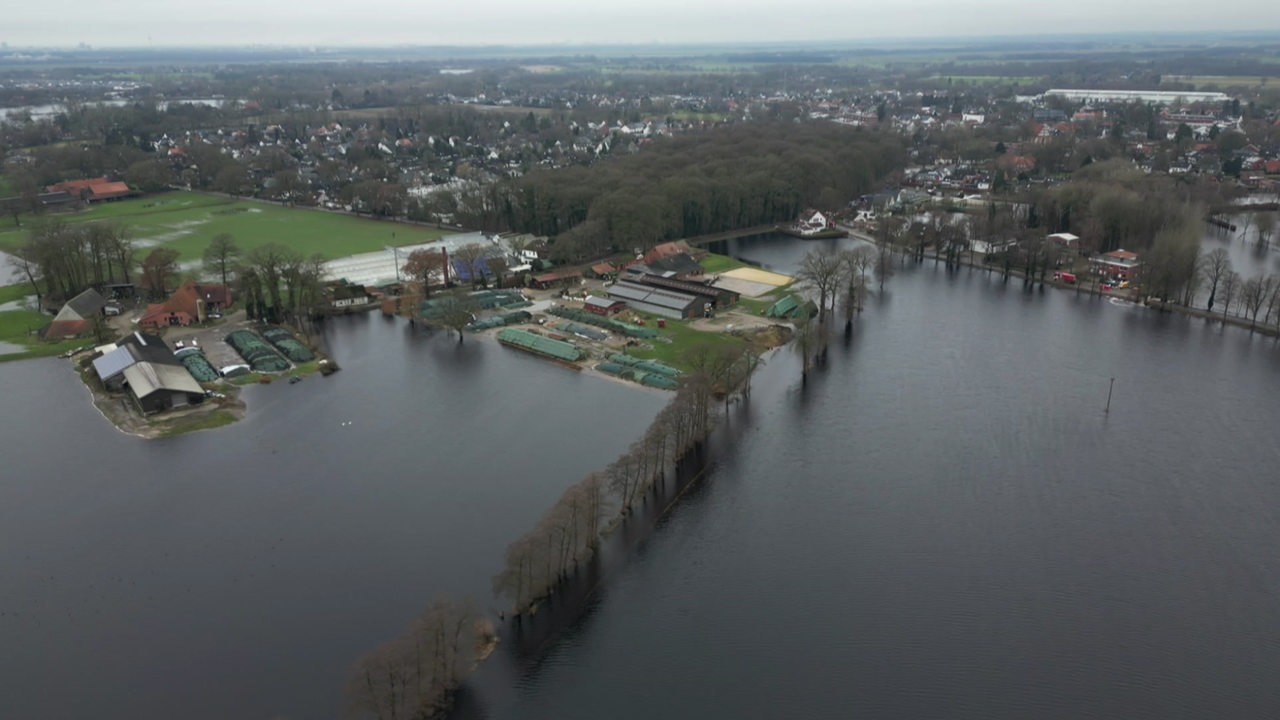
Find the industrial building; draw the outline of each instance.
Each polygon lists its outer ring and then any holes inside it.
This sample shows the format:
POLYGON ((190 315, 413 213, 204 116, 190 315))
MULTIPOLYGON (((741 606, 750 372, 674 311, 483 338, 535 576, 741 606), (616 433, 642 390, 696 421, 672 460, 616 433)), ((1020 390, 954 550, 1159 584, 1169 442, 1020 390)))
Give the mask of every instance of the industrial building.
POLYGON ((1178 102, 1187 102, 1222 103, 1231 99, 1229 95, 1219 92, 1175 91, 1134 90, 1082 89, 1051 89, 1044 93, 1044 97, 1058 97, 1074 101, 1094 103, 1113 102, 1131 102, 1136 101, 1145 103, 1166 104, 1178 102))

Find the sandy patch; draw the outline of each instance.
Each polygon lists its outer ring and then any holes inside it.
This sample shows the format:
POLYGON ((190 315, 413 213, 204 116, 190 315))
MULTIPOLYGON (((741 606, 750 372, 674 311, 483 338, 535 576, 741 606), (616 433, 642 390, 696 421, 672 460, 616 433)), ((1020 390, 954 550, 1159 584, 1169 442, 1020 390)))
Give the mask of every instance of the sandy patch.
POLYGON ((720 276, 778 287, 791 283, 794 279, 789 276, 755 268, 738 268, 721 274, 720 276))
POLYGON ((749 281, 735 278, 721 277, 712 284, 715 286, 730 290, 746 297, 753 298, 757 298, 776 289, 776 286, 768 284, 749 281))

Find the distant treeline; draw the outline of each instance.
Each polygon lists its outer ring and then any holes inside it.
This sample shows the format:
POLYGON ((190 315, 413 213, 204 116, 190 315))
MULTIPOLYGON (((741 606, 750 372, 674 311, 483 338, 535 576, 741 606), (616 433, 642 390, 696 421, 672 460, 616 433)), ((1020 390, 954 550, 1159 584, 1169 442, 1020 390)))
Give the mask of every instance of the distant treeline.
POLYGON ((890 172, 901 167, 906 156, 902 140, 896 136, 826 123, 755 123, 652 143, 639 153, 588 166, 536 172, 484 189, 476 196, 459 202, 459 221, 467 225, 520 231, 554 237, 553 253, 561 260, 576 261, 635 248, 646 248, 662 241, 793 219, 808 205, 834 210, 872 189, 890 172))

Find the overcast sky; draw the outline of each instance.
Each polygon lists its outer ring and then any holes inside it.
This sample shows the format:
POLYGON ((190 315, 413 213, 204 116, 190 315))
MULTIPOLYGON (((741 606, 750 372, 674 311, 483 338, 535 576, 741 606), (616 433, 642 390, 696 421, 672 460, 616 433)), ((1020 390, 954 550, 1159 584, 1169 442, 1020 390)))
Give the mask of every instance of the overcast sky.
POLYGON ((96 46, 285 45, 427 45, 661 43, 715 43, 769 40, 786 41, 955 36, 1048 35, 1072 33, 1217 30, 1280 30, 1275 0, 1225 0, 1208 5, 1181 0, 1073 0, 1067 3, 1044 0, 683 0, 456 0, 309 0, 305 1, 223 0, 199 3, 182 0, 65 0, 55 6, 13 1, 0 13, 0 40, 13 47, 68 46, 83 42, 96 46))

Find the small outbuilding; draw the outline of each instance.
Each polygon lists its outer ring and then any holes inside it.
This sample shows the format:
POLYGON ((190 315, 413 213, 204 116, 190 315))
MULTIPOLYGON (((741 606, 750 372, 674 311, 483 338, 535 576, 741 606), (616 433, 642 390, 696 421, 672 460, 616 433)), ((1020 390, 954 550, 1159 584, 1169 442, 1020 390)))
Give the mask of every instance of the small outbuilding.
POLYGON ((1056 233, 1048 235, 1047 239, 1054 244, 1065 249, 1078 249, 1080 245, 1080 238, 1072 233, 1056 233))
POLYGON ((102 316, 108 302, 96 290, 88 289, 77 295, 65 303, 49 326, 44 330, 44 337, 49 340, 74 338, 85 334, 90 330, 93 318, 102 316))

